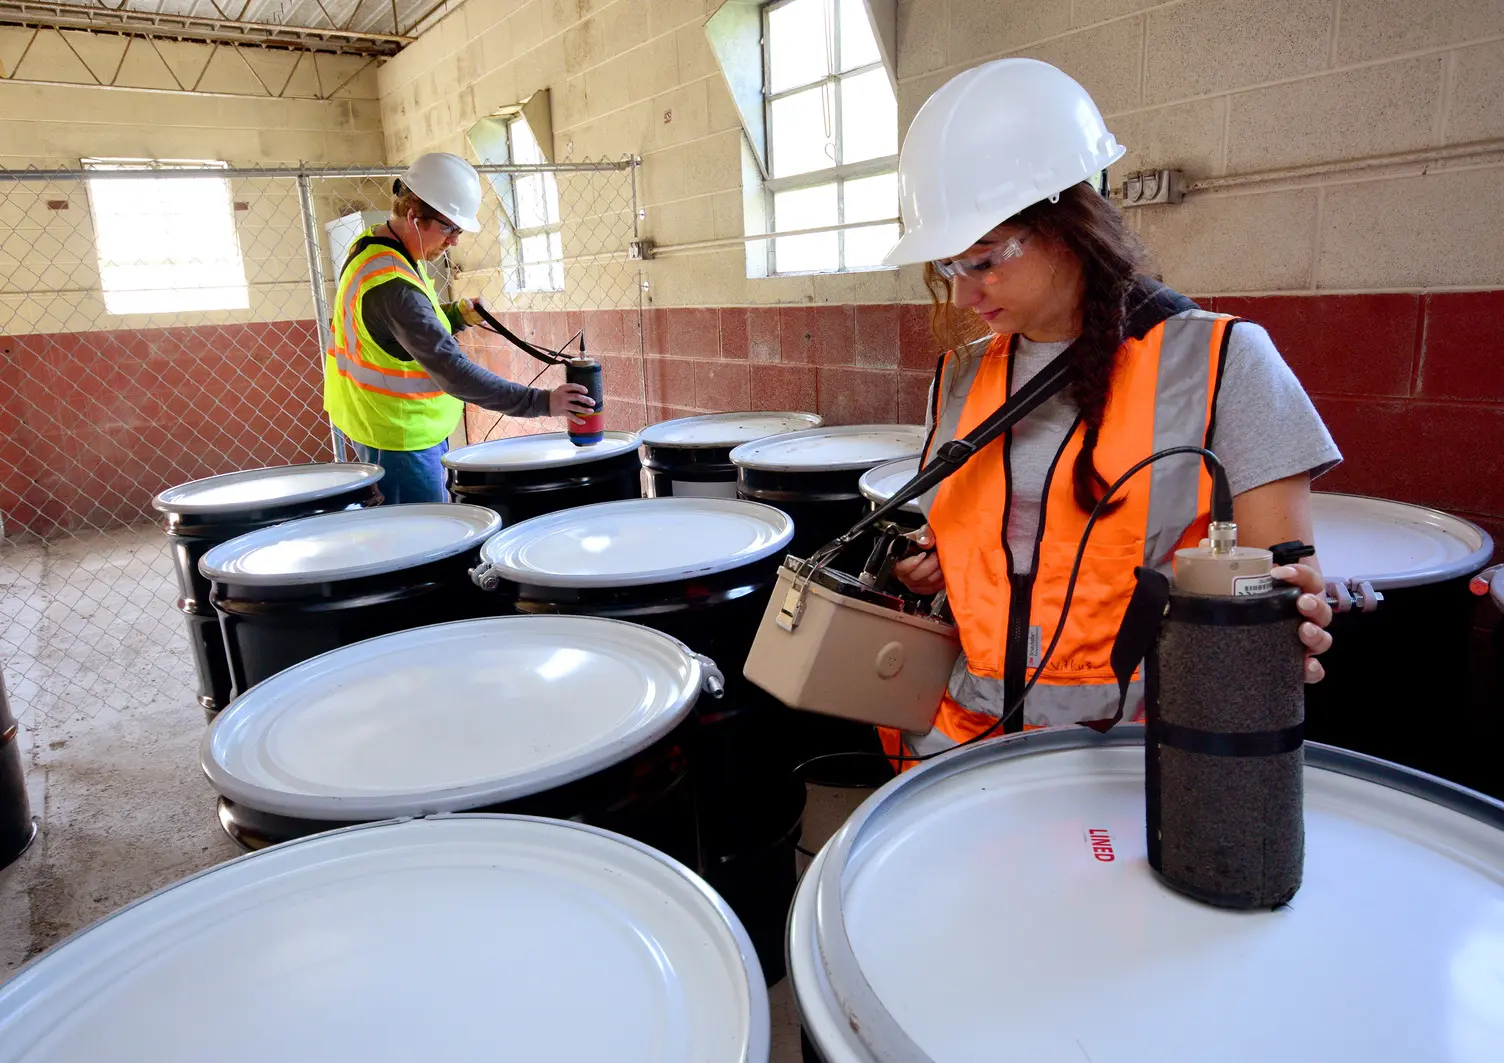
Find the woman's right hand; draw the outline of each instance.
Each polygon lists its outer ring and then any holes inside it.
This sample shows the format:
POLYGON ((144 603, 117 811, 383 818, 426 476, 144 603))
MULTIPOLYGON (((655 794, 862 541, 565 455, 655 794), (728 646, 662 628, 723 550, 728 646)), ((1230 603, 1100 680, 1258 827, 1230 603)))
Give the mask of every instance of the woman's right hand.
POLYGON ((926 525, 908 537, 926 551, 896 562, 892 571, 912 593, 925 596, 937 593, 944 588, 944 578, 934 546, 934 538, 930 526, 926 525))

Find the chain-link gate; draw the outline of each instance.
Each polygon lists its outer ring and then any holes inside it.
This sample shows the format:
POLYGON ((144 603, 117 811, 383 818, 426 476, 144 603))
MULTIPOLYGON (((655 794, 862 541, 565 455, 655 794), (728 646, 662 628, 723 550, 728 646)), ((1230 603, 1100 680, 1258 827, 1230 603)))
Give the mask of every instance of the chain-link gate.
MULTIPOLYGON (((396 168, 247 170, 194 165, 104 163, 74 171, 0 171, 0 657, 13 705, 25 726, 76 719, 158 698, 178 699, 192 717, 194 678, 175 581, 151 498, 173 484, 239 469, 330 459, 333 436, 322 408, 322 358, 339 263, 354 236, 387 215, 396 168)), ((640 275, 628 252, 637 226, 636 160, 551 166, 483 167, 483 232, 465 237, 436 271, 448 298, 481 295, 513 331, 537 343, 558 348, 584 327, 590 355, 641 361, 640 275)), ((527 381, 542 368, 495 337, 468 330, 461 342, 474 359, 511 379, 527 381)), ((518 421, 470 408, 463 429, 469 441, 561 427, 548 419, 518 421)), ((645 396, 619 393, 615 427, 641 427, 645 396)))

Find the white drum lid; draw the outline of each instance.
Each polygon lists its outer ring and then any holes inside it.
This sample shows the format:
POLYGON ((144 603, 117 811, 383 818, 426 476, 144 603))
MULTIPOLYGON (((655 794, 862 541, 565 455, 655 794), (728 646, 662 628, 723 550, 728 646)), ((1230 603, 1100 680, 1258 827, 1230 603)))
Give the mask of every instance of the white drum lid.
POLYGON ((813 413, 793 412, 747 411, 702 415, 665 421, 645 428, 641 434, 642 444, 663 448, 731 447, 770 436, 815 428, 823 425, 823 418, 813 413))
POLYGON ((779 509, 750 501, 694 497, 670 497, 610 502, 572 508, 526 520, 497 533, 481 551, 492 572, 509 581, 544 587, 599 588, 638 586, 693 579, 738 568, 784 550, 793 537, 793 521, 779 509))
POLYGON ((770 1048, 767 998, 752 947, 735 917, 701 881, 663 855, 620 836, 572 823, 520 817, 461 816, 359 827, 285 844, 211 869, 136 903, 48 951, 0 988, 0 1063, 78 1063, 90 1060, 241 1063, 303 1060, 324 1063, 408 1063, 415 1060, 517 1059, 537 1063, 765 1063, 770 1048))
POLYGON ((338 581, 378 575, 437 561, 473 549, 501 528, 501 517, 484 507, 446 503, 419 503, 386 506, 311 516, 255 531, 213 547, 200 561, 200 571, 206 578, 248 586, 281 586, 338 581))
MULTIPOLYGON (((915 455, 874 467, 862 475, 859 482, 860 491, 869 501, 879 504, 886 502, 899 490, 915 477, 920 465, 920 455, 915 455)), ((916 498, 901 506, 902 511, 924 514, 916 498)))
POLYGON ((969 770, 934 774, 928 786, 893 783, 866 801, 803 878, 791 922, 789 954, 800 1011, 827 1063, 871 1060, 851 1027, 870 1020, 833 1009, 837 970, 823 970, 826 896, 837 897, 855 962, 888 1015, 936 1063, 993 1058, 1072 1063, 1191 1063, 1213 1058, 1226 1063, 1440 1060, 1475 1063, 1497 1060, 1504 1037, 1504 829, 1379 783, 1308 765, 1305 771, 1305 881, 1289 906, 1271 912, 1228 911, 1197 902, 1163 885, 1147 866, 1142 745, 1097 745, 994 759, 974 755, 969 770), (842 841, 855 839, 843 876, 831 886, 842 841), (1113 859, 1104 862, 1088 831, 1105 831, 1113 859), (860 821, 891 794, 896 798, 865 824, 860 821))
POLYGON ((364 463, 325 463, 273 467, 241 471, 204 478, 170 488, 157 495, 152 504, 159 512, 189 515, 211 515, 272 506, 281 506, 319 500, 365 485, 378 482, 385 473, 381 466, 364 463))
POLYGON ((1312 508, 1315 542, 1325 578, 1369 580, 1376 589, 1412 587, 1472 575, 1486 566, 1493 552, 1492 539, 1484 530, 1466 520, 1431 509, 1388 500, 1343 494, 1312 493, 1312 508))
POLYGON ((927 429, 922 425, 854 425, 825 427, 769 437, 739 446, 730 455, 731 461, 739 466, 771 472, 829 472, 862 470, 899 458, 918 454, 922 451, 927 429))
POLYGON ((458 470, 509 472, 520 472, 578 465, 604 460, 635 450, 638 445, 638 437, 631 433, 613 431, 604 433, 601 442, 582 447, 570 442, 567 432, 539 434, 512 437, 470 445, 447 453, 441 461, 447 468, 458 470))
POLYGON ((202 765, 214 788, 233 801, 261 811, 306 819, 345 822, 481 808, 550 789, 621 762, 667 735, 688 715, 701 689, 703 665, 682 643, 658 631, 614 620, 571 616, 511 616, 421 627, 352 644, 295 665, 253 687, 218 716, 202 742, 202 765))
POLYGON ((1500 567, 1492 576, 1490 582, 1490 595, 1497 608, 1504 612, 1504 567, 1500 567))

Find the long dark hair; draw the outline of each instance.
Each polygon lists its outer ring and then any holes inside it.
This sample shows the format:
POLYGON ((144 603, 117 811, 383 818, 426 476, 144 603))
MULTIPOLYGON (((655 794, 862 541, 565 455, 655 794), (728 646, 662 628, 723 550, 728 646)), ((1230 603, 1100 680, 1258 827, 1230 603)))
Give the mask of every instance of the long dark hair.
MULTIPOLYGON (((1082 274, 1081 333, 1074 346, 1075 377, 1071 392, 1085 427, 1083 444, 1072 471, 1074 500, 1083 511, 1091 511, 1109 485, 1095 466, 1093 456, 1106 404, 1116 354, 1126 337, 1127 301, 1136 279, 1147 270, 1148 256, 1138 238, 1127 229, 1121 212, 1088 182, 1064 190, 1054 204, 1047 200, 1032 205, 1007 220, 1067 249, 1080 263, 1082 274)), ((980 319, 973 314, 958 315, 952 304, 951 283, 926 264, 924 280, 932 298, 932 329, 944 349, 952 349, 981 334, 980 319)))

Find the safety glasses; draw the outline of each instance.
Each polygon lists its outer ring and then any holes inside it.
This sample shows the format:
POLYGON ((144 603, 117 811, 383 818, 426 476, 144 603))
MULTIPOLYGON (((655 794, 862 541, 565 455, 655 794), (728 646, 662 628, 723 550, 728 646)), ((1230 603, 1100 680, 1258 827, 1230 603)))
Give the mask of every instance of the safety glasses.
POLYGON ((933 266, 937 274, 949 281, 961 277, 980 281, 991 272, 1009 261, 1020 257, 1029 238, 1029 233, 1019 235, 1011 235, 979 257, 968 260, 958 259, 934 262, 933 266))
POLYGON ((444 217, 436 212, 419 212, 415 219, 420 222, 425 222, 438 228, 445 238, 458 235, 462 232, 461 227, 450 222, 444 217))

